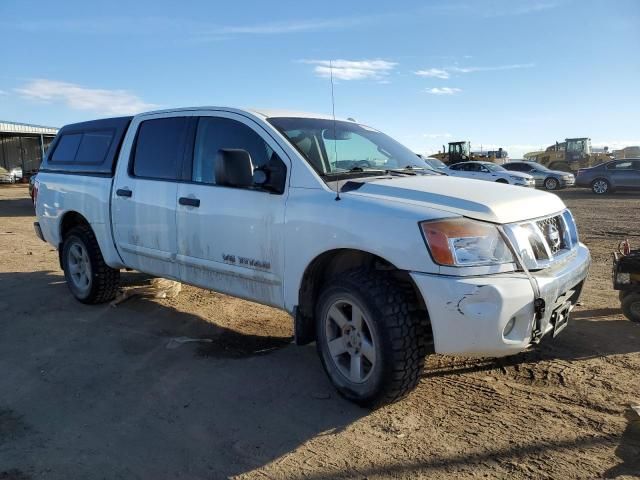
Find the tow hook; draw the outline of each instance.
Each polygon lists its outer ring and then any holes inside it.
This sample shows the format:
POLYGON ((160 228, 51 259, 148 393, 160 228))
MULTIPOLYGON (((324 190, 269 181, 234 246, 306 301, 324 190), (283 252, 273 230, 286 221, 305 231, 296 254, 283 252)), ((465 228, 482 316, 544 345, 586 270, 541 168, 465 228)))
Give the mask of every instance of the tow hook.
POLYGON ((539 343, 542 337, 541 324, 541 320, 544 316, 546 306, 545 302, 543 298, 538 297, 534 301, 534 326, 532 332, 531 342, 536 344, 539 343))

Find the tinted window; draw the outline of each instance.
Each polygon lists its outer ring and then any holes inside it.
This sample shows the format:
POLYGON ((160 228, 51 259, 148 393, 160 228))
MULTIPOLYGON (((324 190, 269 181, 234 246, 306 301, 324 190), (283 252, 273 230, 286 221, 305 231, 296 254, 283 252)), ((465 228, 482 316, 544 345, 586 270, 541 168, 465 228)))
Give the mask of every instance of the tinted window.
POLYGON ((272 157, 273 151, 262 138, 253 129, 242 123, 231 119, 211 117, 203 117, 199 119, 195 143, 192 173, 192 180, 198 182, 215 183, 214 165, 217 154, 222 149, 245 149, 250 155, 254 169, 268 164, 272 157))
POLYGON ((79 145, 82 138, 82 134, 68 134, 61 137, 52 155, 51 162, 70 163, 74 162, 79 145))
POLYGON ((113 131, 96 131, 92 132, 87 132, 83 134, 76 156, 75 161, 78 164, 84 164, 101 163, 103 162, 111 144, 113 136, 113 131))
POLYGON ((183 155, 188 121, 187 117, 173 117, 143 121, 138 130, 133 162, 133 175, 142 177, 174 180, 178 178, 178 173, 183 155))
POLYGON ((616 170, 630 170, 634 168, 633 166, 633 162, 629 161, 624 161, 620 162, 615 162, 611 164, 609 164, 607 168, 609 169, 616 170))
POLYGON ((449 168, 455 170, 457 170, 464 171, 465 169, 463 164, 458 163, 458 164, 451 165, 449 168))

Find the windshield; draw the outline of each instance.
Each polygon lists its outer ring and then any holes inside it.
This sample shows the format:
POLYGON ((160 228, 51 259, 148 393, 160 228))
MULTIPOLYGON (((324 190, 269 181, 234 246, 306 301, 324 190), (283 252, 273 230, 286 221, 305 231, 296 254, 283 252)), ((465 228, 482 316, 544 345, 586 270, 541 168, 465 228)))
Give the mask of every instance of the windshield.
POLYGON ((481 165, 484 165, 488 170, 492 172, 501 171, 507 171, 506 169, 499 165, 491 163, 484 163, 481 165))
POLYGON ((297 149, 321 176, 347 172, 353 169, 360 172, 370 170, 404 169, 408 167, 418 169, 433 170, 430 166, 413 152, 388 136, 372 128, 352 122, 310 118, 271 118, 267 120, 282 133, 297 149))
POLYGON ((577 139, 573 140, 569 140, 567 146, 567 151, 572 152, 591 153, 591 143, 590 139, 577 139))

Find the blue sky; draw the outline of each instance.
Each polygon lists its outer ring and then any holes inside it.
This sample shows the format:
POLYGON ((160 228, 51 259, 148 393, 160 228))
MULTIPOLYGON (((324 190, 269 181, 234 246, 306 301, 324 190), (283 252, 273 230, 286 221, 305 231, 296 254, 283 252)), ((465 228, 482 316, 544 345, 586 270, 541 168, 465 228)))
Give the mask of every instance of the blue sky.
POLYGON ((449 141, 470 139, 473 149, 502 146, 514 157, 570 136, 591 136, 594 146, 640 144, 640 0, 470 0, 395 2, 327 0, 320 2, 280 1, 111 1, 107 2, 0 0, 0 27, 4 47, 0 56, 0 119, 56 126, 88 119, 175 106, 218 105, 292 109, 327 113, 331 112, 328 60, 334 63, 336 114, 378 127, 420 153, 432 153, 449 141))

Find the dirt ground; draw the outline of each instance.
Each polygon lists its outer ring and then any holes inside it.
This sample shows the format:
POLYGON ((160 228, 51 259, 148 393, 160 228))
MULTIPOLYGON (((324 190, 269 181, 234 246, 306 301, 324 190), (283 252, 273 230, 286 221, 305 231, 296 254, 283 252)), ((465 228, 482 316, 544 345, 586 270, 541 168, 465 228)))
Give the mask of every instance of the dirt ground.
MULTIPOLYGON (((32 233, 33 210, 25 186, 1 186, 0 191, 0 479, 273 478, 281 479, 386 478, 640 478, 640 426, 628 406, 640 404, 640 327, 621 316, 618 298, 610 285, 610 252, 625 235, 640 246, 640 194, 623 194, 596 199, 585 189, 559 193, 574 211, 583 240, 591 249, 594 264, 581 302, 566 330, 553 342, 516 357, 487 361, 431 355, 418 389, 405 400, 373 412, 355 406, 339 397, 328 383, 313 346, 292 346, 290 317, 278 311, 188 286, 173 300, 132 299, 116 307, 81 305, 70 296, 57 263, 57 253, 32 233), (206 338, 210 343, 178 343, 177 337, 206 338)), ((144 284, 148 278, 134 272, 122 274, 126 285, 144 284)))

